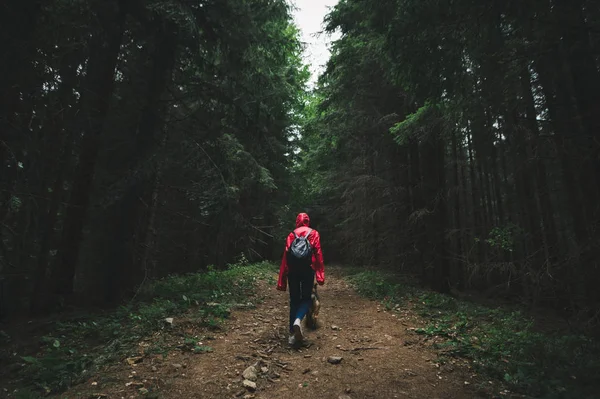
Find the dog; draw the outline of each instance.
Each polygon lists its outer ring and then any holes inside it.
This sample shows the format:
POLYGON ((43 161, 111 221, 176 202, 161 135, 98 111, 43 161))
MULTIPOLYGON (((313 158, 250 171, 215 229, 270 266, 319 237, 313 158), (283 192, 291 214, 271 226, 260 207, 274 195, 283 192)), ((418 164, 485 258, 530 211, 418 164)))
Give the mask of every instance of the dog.
POLYGON ((307 316, 306 321, 307 326, 313 329, 313 330, 317 328, 317 322, 321 305, 317 291, 317 283, 313 283, 313 289, 311 295, 311 305, 308 312, 307 316))

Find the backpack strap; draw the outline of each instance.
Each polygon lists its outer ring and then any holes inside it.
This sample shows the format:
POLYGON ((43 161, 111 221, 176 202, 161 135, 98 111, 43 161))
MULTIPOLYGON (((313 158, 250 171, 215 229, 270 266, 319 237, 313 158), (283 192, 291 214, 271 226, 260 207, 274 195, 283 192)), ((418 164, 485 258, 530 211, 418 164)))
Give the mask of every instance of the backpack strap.
MULTIPOLYGON (((308 239, 308 238, 310 234, 310 233, 314 230, 309 228, 309 229, 306 235, 302 237, 307 239, 308 239)), ((293 233, 295 238, 300 238, 296 233, 294 229, 292 232, 293 233)))

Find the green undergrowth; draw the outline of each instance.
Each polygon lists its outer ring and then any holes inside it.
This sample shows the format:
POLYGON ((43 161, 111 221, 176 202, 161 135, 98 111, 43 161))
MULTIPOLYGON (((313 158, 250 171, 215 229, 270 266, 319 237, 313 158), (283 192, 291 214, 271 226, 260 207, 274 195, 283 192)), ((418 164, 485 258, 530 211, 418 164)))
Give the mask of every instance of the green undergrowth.
MULTIPOLYGON (((109 313, 78 318, 56 324, 51 333, 42 337, 32 353, 18 354, 12 359, 11 367, 13 379, 19 379, 19 388, 12 396, 16 398, 35 398, 63 391, 69 387, 84 381, 100 366, 139 354, 137 344, 144 338, 157 331, 177 331, 178 322, 184 319, 189 323, 204 327, 209 331, 221 329, 221 322, 227 318, 233 308, 252 308, 256 302, 252 297, 259 280, 271 279, 275 267, 268 262, 253 264, 242 263, 231 265, 225 270, 209 270, 205 272, 168 277, 149 283, 140 289, 134 301, 109 313)), ((166 355, 169 349, 169 334, 160 334, 146 350, 147 354, 156 353, 166 355)), ((193 337, 187 337, 181 349, 199 354, 213 350, 210 346, 197 346, 193 337)), ((206 336, 208 342, 212 337, 206 336)))
POLYGON ((407 283, 390 273, 375 271, 359 271, 355 269, 345 271, 346 277, 360 294, 380 301, 390 311, 410 308, 425 320, 425 326, 414 331, 418 334, 444 338, 434 345, 439 351, 439 360, 443 363, 455 356, 470 359, 476 370, 483 375, 500 381, 509 391, 533 397, 552 398, 597 398, 600 391, 600 380, 597 376, 600 369, 600 343, 592 338, 577 334, 567 335, 550 331, 540 332, 533 329, 533 320, 520 312, 500 307, 494 308, 430 291, 417 288, 415 284, 407 283))

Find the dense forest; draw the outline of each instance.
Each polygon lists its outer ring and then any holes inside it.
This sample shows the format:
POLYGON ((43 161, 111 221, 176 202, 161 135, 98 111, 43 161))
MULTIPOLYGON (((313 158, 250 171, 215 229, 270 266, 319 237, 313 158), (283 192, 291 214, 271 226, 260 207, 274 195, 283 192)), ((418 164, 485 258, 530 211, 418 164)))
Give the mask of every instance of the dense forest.
POLYGON ((489 1, 343 0, 325 18, 326 31, 342 33, 315 88, 308 90, 309 70, 302 60, 302 43, 286 0, 75 0, 6 0, 0 11, 1 60, 0 67, 0 305, 3 315, 38 314, 75 304, 105 305, 131 298, 145 282, 166 275, 221 267, 239 258, 276 260, 281 254, 282 237, 292 227, 296 211, 308 211, 322 236, 326 262, 386 268, 420 277, 422 283, 442 292, 478 291, 527 303, 552 307, 592 326, 599 324, 600 238, 600 2, 588 0, 489 1))
POLYGON ((569 318, 583 320, 587 326, 599 325, 600 227, 600 2, 578 0, 494 1, 477 4, 470 1, 342 0, 326 19, 326 30, 342 32, 308 109, 302 163, 311 188, 310 201, 318 212, 326 249, 344 261, 364 265, 388 266, 401 273, 419 275, 422 282, 441 292, 474 290, 535 305, 552 306, 569 318))
POLYGON ((273 240, 284 204, 288 201, 292 140, 302 114, 305 84, 310 74, 301 61, 302 49, 297 28, 291 22, 290 7, 284 0, 228 1, 115 0, 47 1, 8 0, 0 6, 0 37, 3 43, 0 67, 0 158, 3 162, 0 185, 0 276, 2 284, 2 310, 5 315, 53 310, 75 303, 92 305, 111 304, 132 296, 145 281, 168 274, 202 270, 209 265, 222 266, 243 254, 250 259, 272 258, 273 240))

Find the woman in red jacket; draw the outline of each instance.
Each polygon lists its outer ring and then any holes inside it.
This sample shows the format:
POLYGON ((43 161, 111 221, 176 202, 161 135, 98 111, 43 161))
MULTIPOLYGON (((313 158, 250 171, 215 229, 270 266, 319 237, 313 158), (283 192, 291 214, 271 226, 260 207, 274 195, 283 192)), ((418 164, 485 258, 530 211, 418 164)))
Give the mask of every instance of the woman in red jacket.
POLYGON ((293 345, 303 339, 301 323, 310 308, 313 283, 316 276, 316 280, 319 285, 324 285, 324 265, 320 241, 320 235, 317 231, 309 227, 310 219, 306 213, 300 213, 296 219, 296 229, 288 235, 279 274, 277 289, 281 291, 286 291, 286 286, 289 281, 290 295, 290 312, 289 327, 290 333, 289 344, 293 345), (296 237, 304 237, 308 235, 307 239, 312 249, 312 261, 310 267, 289 267, 287 258, 292 243, 296 237))

